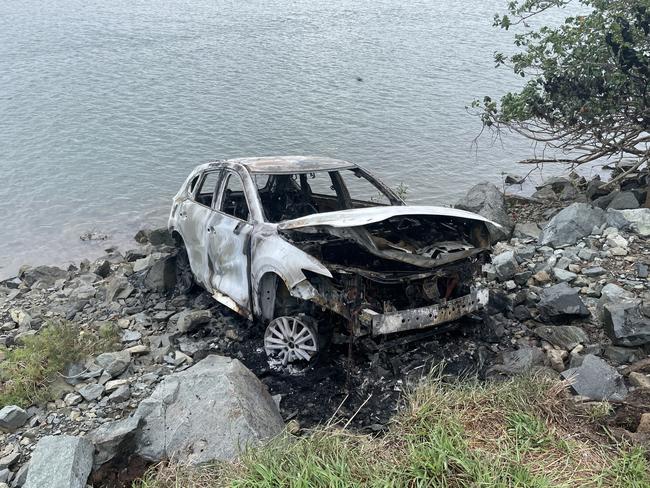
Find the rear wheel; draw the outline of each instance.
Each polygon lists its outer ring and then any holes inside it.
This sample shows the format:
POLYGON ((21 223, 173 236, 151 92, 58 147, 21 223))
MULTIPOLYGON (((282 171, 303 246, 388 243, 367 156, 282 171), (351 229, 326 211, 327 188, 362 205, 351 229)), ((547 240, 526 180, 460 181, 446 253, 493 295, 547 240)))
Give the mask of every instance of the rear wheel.
POLYGON ((295 372, 303 371, 316 361, 317 357, 323 346, 323 341, 319 336, 316 321, 310 317, 303 314, 276 317, 266 327, 264 338, 264 347, 270 366, 275 369, 285 369, 295 372))
POLYGON ((185 246, 181 244, 178 248, 176 259, 176 292, 181 295, 189 293, 194 288, 195 284, 194 277, 191 268, 188 255, 185 246))

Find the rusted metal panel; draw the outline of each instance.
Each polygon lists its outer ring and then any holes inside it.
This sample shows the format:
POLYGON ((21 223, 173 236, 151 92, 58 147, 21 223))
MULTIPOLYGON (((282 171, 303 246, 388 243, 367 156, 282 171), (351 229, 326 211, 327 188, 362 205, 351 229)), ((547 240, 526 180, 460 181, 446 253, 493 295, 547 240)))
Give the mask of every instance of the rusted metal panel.
POLYGON ((487 289, 478 289, 468 295, 448 301, 443 304, 438 304, 425 307, 382 314, 369 310, 363 310, 361 321, 371 325, 373 335, 380 335, 424 328, 452 321, 478 310, 487 304, 489 295, 487 289))

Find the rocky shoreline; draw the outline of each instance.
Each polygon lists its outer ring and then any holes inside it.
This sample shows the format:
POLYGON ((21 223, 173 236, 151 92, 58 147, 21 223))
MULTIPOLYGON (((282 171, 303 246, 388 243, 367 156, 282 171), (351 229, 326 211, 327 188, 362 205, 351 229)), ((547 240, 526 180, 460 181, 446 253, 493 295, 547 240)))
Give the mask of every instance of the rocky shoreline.
POLYGON ((65 320, 84 331, 97 331, 109 325, 117 330, 120 346, 82 362, 71 363, 54 383, 55 398, 46 404, 24 408, 6 405, 0 412, 0 487, 36 486, 55 458, 62 466, 70 459, 83 468, 66 486, 84 486, 87 476, 95 486, 126 486, 150 464, 174 456, 192 462, 233 457, 232 441, 265 439, 287 426, 294 432, 337 418, 351 419, 348 427, 361 431, 382 432, 399 406, 404 389, 444 361, 446 374, 498 378, 533 371, 571 380, 576 402, 611 402, 610 428, 614 436, 649 447, 650 429, 650 285, 647 274, 650 263, 650 209, 640 207, 647 197, 647 175, 633 175, 611 190, 598 179, 589 181, 573 176, 548 180, 531 198, 505 197, 493 184, 476 185, 458 205, 500 222, 506 230, 494 247, 493 262, 485 268, 484 283, 492 289, 487 313, 434 331, 390 337, 380 342, 361 340, 349 355, 347 338, 337 336, 326 359, 302 376, 286 376, 268 369, 261 346, 263 330, 236 316, 199 289, 179 294, 176 285, 176 248, 165 230, 140 231, 136 237, 138 246, 126 251, 107 249, 103 258, 64 269, 47 266, 23 269, 18 277, 0 283, 0 344, 11 351, 52 321, 65 320), (223 442, 215 442, 200 432, 219 433, 223 442), (201 405, 213 405, 208 413, 201 405))

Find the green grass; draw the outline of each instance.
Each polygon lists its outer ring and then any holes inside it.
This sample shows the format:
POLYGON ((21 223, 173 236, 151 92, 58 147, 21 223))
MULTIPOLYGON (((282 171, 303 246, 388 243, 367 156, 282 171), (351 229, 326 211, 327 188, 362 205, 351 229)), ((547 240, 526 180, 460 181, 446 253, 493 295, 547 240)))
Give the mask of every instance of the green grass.
POLYGON ((542 378, 522 377, 499 383, 481 383, 470 380, 447 385, 437 376, 410 393, 406 407, 393 421, 388 434, 378 437, 353 433, 333 425, 316 429, 301 437, 284 435, 265 446, 244 452, 236 462, 215 464, 193 468, 176 464, 162 464, 151 470, 134 488, 285 487, 297 488, 318 487, 414 487, 468 488, 643 487, 650 486, 649 464, 641 450, 609 444, 597 436, 598 426, 592 423, 589 412, 577 410, 565 392, 566 384, 542 378))
POLYGON ((82 330, 77 326, 64 321, 46 323, 37 334, 23 338, 20 345, 10 349, 3 349, 6 357, 0 364, 0 408, 5 405, 15 404, 23 407, 52 400, 52 384, 57 380, 67 364, 82 360, 88 356, 113 349, 118 343, 118 332, 115 326, 106 323, 95 330, 82 330))

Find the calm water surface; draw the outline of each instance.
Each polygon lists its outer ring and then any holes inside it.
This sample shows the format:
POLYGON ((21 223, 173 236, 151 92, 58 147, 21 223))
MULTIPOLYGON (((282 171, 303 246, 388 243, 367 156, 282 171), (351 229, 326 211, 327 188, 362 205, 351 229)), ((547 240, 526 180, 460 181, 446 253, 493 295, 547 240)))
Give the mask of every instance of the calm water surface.
POLYGON ((363 164, 392 184, 406 183, 410 202, 451 204, 471 185, 482 180, 501 181, 501 172, 525 172, 513 162, 531 154, 529 143, 511 137, 494 146, 486 136, 473 146, 481 124, 464 110, 474 97, 502 93, 519 82, 506 71, 493 69, 492 52, 509 48, 511 36, 491 28, 492 16, 505 1, 381 0, 245 0, 82 0, 2 0, 0 10, 0 276, 9 276, 23 263, 64 263, 98 255, 111 244, 126 248, 139 226, 164 224, 170 199, 193 166, 215 158, 298 153, 339 157, 363 164), (90 229, 112 235, 111 242, 82 243, 78 235, 90 229))

